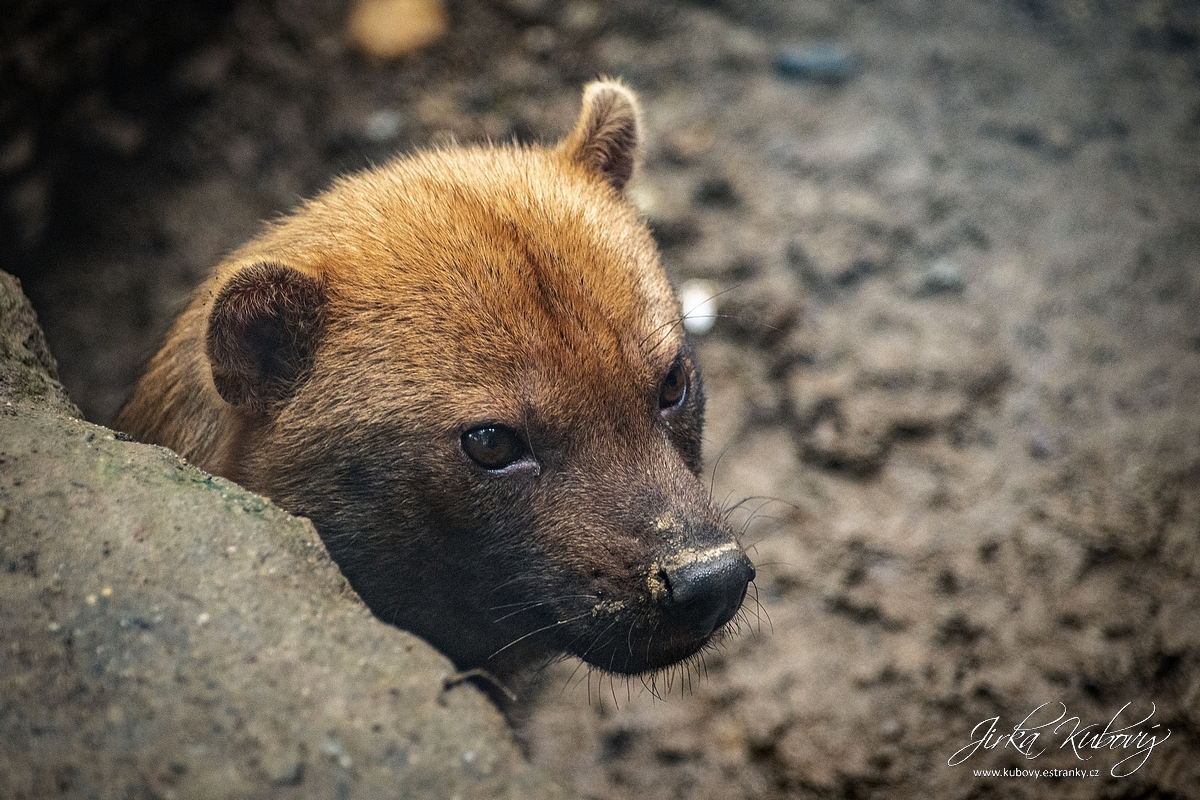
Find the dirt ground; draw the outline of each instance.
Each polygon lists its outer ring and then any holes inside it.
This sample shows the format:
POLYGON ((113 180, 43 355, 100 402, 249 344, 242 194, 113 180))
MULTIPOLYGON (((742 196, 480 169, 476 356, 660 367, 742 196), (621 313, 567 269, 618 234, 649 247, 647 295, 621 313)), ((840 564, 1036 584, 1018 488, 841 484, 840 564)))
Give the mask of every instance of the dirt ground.
POLYGON ((1 150, 34 188, 8 194, 21 222, 12 258, 41 317, 68 390, 90 420, 107 421, 191 288, 224 253, 339 173, 445 138, 554 140, 576 116, 580 86, 599 73, 624 77, 643 97, 650 144, 633 194, 657 233, 672 280, 713 280, 722 316, 698 342, 710 398, 706 449, 716 497, 740 514, 759 572, 741 629, 695 669, 658 676, 651 688, 559 663, 541 672, 519 732, 534 763, 565 785, 597 798, 884 797, 1200 797, 1200 3, 1163 0, 1006 0, 1002 2, 613 2, 522 0, 451 3, 452 33, 414 56, 375 65, 349 51, 341 35, 344 5, 333 0, 239 0, 146 81, 95 90, 71 117, 76 143, 16 161, 12 144, 1 150))

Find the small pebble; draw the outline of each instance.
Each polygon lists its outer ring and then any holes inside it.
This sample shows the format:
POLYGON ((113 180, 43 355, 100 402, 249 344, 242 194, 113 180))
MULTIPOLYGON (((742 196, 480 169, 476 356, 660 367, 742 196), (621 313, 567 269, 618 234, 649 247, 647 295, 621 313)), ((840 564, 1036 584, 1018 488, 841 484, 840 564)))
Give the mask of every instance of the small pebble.
POLYGON ((926 297, 947 293, 961 293, 965 287, 965 281, 960 267, 954 262, 948 259, 940 259, 932 264, 918 277, 913 292, 914 296, 919 298, 926 297))
POLYGON ((304 762, 294 759, 284 759, 273 765, 273 769, 270 770, 272 784, 276 786, 292 786, 300 784, 303 780, 304 768, 304 762))
POLYGON ((833 42, 814 42, 785 46, 777 54, 774 60, 775 71, 781 76, 787 79, 832 85, 839 85, 851 79, 858 70, 857 60, 849 50, 840 44, 833 42))
POLYGON ((738 205, 739 199, 736 191, 731 183, 726 178, 709 178, 700 182, 693 194, 693 201, 702 206, 714 208, 732 208, 738 205))
POLYGON ((20 171, 33 161, 36 151, 36 141, 32 132, 27 130, 19 132, 8 141, 0 147, 0 173, 11 174, 20 171))
POLYGON ((663 147, 664 153, 673 163, 682 165, 691 163, 699 156, 710 150, 715 143, 716 138, 712 131, 702 126, 698 126, 671 133, 666 136, 663 147))
POLYGON ((404 116, 398 111, 391 109, 381 109, 371 114, 365 121, 363 133, 368 140, 374 143, 384 143, 392 141, 399 135, 404 116))
POLYGON ((129 157, 138 153, 146 142, 147 134, 144 126, 135 118, 107 109, 100 109, 95 112, 90 120, 90 131, 98 144, 119 155, 129 157))
POLYGON ((566 30, 573 33, 587 33, 597 27, 601 20, 602 14, 601 4, 587 0, 575 0, 566 4, 561 13, 560 24, 566 30))
POLYGON ((641 214, 651 218, 658 217, 666 201, 661 190, 646 182, 640 182, 630 188, 627 192, 628 199, 641 214))
POLYGON ((554 50, 558 43, 558 36, 554 29, 546 25, 536 25, 527 29, 522 36, 522 45, 527 52, 537 56, 549 56, 554 50))
POLYGON ((1036 460, 1043 461, 1055 460, 1064 456, 1068 448, 1066 438, 1061 435, 1040 430, 1036 430, 1029 435, 1028 446, 1030 456, 1036 460))
POLYGON ((693 279, 685 282, 680 286, 679 295, 684 316, 683 325, 688 332, 701 335, 711 331, 718 313, 717 304, 718 286, 712 281, 701 279, 693 279))

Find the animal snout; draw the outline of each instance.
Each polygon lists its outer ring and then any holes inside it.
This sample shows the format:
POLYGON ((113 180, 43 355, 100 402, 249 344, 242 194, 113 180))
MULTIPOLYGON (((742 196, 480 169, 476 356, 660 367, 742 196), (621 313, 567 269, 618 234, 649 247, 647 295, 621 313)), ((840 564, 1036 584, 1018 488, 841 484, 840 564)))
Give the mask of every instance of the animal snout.
POLYGON ((657 570, 660 587, 657 598, 660 605, 667 614, 681 622, 697 634, 706 637, 732 619, 740 607, 746 593, 748 584, 755 576, 755 569, 747 557, 735 544, 722 546, 688 554, 657 570))

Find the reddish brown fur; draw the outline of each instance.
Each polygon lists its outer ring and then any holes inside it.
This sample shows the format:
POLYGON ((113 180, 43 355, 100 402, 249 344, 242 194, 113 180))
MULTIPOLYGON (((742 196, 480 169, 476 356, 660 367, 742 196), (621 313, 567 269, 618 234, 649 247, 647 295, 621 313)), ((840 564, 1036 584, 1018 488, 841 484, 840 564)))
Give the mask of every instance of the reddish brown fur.
POLYGON ((601 82, 588 87, 579 123, 559 147, 467 147, 427 152, 343 179, 222 262, 176 323, 114 425, 143 440, 170 446, 200 466, 268 495, 285 508, 311 517, 354 586, 378 615, 427 636, 465 668, 480 666, 504 673, 547 651, 570 650, 600 666, 630 673, 656 668, 691 654, 710 637, 675 630, 656 616, 654 577, 675 552, 734 541, 697 480, 703 393, 652 238, 620 191, 632 173, 640 127, 637 103, 623 87, 601 82), (486 422, 518 431, 530 453, 506 472, 485 471, 464 455, 463 433, 486 422), (660 385, 679 357, 693 392, 680 409, 659 409, 660 385), (610 627, 629 639, 609 642, 610 627))

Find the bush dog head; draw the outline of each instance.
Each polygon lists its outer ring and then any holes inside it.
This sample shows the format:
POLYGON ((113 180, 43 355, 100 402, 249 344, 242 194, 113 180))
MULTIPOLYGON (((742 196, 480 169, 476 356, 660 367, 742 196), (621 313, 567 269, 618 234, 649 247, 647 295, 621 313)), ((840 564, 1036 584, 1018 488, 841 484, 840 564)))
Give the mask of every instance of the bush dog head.
POLYGON ((638 100, 619 83, 599 82, 586 87, 580 119, 558 147, 479 146, 424 152, 341 180, 221 263, 177 322, 114 424, 144 440, 172 447, 203 468, 231 478, 313 521, 340 567, 376 616, 423 636, 465 669, 480 668, 504 676, 549 655, 568 652, 606 671, 636 674, 663 668, 693 655, 732 620, 755 571, 698 478, 704 400, 699 372, 650 234, 622 193, 634 167, 641 130, 638 100))

